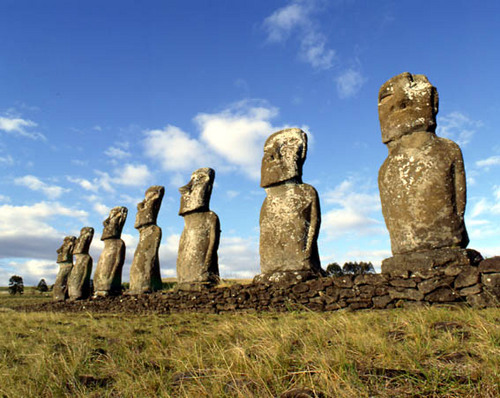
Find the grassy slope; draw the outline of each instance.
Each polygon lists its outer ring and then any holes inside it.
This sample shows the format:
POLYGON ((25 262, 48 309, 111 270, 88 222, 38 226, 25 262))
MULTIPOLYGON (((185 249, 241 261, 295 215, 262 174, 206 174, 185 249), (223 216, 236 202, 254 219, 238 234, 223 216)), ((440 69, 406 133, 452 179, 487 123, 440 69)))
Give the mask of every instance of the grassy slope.
POLYGON ((16 300, 37 300, 29 297, 21 298, 0 297, 0 397, 50 397, 71 396, 146 397, 153 396, 176 397, 273 397, 295 386, 304 386, 333 397, 389 397, 393 396, 496 397, 500 395, 500 309, 477 310, 455 307, 402 309, 398 310, 324 313, 298 312, 282 314, 263 314, 247 313, 215 315, 193 314, 177 314, 166 316, 139 316, 76 314, 18 313, 11 309, 16 300))

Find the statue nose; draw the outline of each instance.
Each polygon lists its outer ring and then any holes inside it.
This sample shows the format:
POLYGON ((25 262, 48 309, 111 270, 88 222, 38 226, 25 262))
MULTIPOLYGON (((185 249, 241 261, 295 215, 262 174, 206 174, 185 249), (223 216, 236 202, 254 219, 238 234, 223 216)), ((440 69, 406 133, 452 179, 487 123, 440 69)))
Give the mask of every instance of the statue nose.
POLYGON ((192 185, 192 181, 189 182, 189 183, 184 186, 180 187, 179 190, 179 191, 181 194, 182 195, 187 193, 190 192, 192 185))

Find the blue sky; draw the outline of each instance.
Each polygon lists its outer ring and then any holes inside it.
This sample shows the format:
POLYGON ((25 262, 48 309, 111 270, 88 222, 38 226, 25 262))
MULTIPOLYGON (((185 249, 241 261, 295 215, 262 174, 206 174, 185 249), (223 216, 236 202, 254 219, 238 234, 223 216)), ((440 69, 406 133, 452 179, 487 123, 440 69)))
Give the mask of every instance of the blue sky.
POLYGON ((468 200, 466 221, 471 241, 469 246, 489 257, 500 253, 500 157, 499 125, 500 9, 499 1, 434 1, 278 0, 148 1, 5 0, 0 3, 0 282, 5 285, 12 274, 21 274, 29 285, 43 277, 52 283, 57 272, 56 251, 65 235, 77 235, 84 225, 97 229, 91 250, 96 265, 101 249, 102 222, 111 207, 123 205, 130 209, 123 236, 127 244, 126 280, 139 233, 133 227, 137 205, 149 185, 165 185, 166 191, 158 222, 164 233, 160 251, 162 276, 175 276, 175 258, 183 221, 177 214, 180 196, 177 190, 197 167, 212 167, 217 171, 211 206, 221 219, 220 269, 223 277, 251 277, 259 272, 258 245, 258 218, 265 191, 258 186, 263 142, 268 135, 286 126, 296 126, 308 131, 311 143, 304 169, 304 181, 315 186, 320 194, 322 218, 319 247, 324 268, 331 261, 364 260, 379 265, 382 258, 390 256, 390 244, 381 213, 376 174, 388 151, 381 141, 377 111, 377 95, 380 86, 389 78, 404 71, 426 75, 439 92, 438 135, 453 139, 462 146, 468 178, 468 200))

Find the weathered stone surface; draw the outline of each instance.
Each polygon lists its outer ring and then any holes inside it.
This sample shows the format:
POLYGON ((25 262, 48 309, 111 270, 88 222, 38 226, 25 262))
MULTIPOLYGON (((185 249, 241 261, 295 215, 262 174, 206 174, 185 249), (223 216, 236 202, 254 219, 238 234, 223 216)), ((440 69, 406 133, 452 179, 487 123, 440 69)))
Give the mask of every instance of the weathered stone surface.
POLYGON ((478 283, 478 284, 468 287, 461 289, 460 288, 459 294, 462 296, 468 296, 478 294, 482 292, 482 285, 478 283))
POLYGON ((434 303, 452 302, 454 301, 459 297, 456 292, 455 293, 452 289, 445 287, 440 287, 425 296, 425 300, 434 303))
POLYGON ((479 272, 484 273, 495 273, 500 272, 500 256, 497 256, 483 260, 479 265, 479 269, 478 267, 479 272))
POLYGON ((416 289, 393 288, 388 290, 389 296, 390 294, 391 299, 406 299, 410 300, 419 301, 423 300, 424 296, 424 294, 420 291, 416 289))
POLYGON ((374 308, 381 309, 386 308, 386 307, 392 300, 391 296, 389 295, 382 295, 384 296, 373 297, 373 300, 372 298, 374 308))
POLYGON ((452 286, 455 279, 454 277, 448 277, 436 276, 436 277, 426 280, 422 282, 418 285, 418 289, 424 294, 429 293, 441 287, 446 287, 448 288, 452 286))
POLYGON ((458 288, 457 289, 466 287, 474 285, 479 282, 479 273, 477 267, 469 267, 465 269, 459 274, 458 274, 455 280, 455 288, 458 288))
POLYGON ((318 194, 312 186, 302 183, 302 167, 306 157, 307 149, 307 136, 302 130, 295 128, 280 131, 271 135, 265 142, 261 173, 261 185, 266 191, 267 196, 261 208, 260 221, 260 248, 261 270, 262 274, 273 274, 279 272, 309 272, 322 275, 317 243, 320 225, 320 208, 318 194))
POLYGON ((92 258, 89 254, 89 250, 94 234, 94 229, 90 227, 85 227, 81 229, 79 238, 76 240, 73 252, 74 258, 74 264, 68 279, 68 295, 70 300, 86 299, 90 296, 91 292, 90 280, 91 276, 93 262, 92 258))
POLYGON ((156 225, 157 217, 164 194, 164 186, 151 186, 146 192, 144 200, 137 205, 137 213, 135 227, 140 233, 139 242, 135 252, 130 271, 130 289, 129 294, 136 295, 134 294, 150 293, 161 289, 162 285, 158 252, 160 246, 162 233, 161 228, 156 225))
POLYGON ((395 278, 391 280, 390 279, 389 283, 391 286, 398 287, 413 288, 417 285, 415 281, 411 279, 405 278, 395 278))
POLYGON ((178 288, 182 290, 198 290, 202 288, 211 286, 219 282, 218 257, 217 253, 220 237, 220 224, 218 216, 213 212, 209 210, 209 203, 215 176, 214 170, 209 168, 201 168, 194 172, 189 183, 179 189, 181 196, 181 205, 179 213, 184 219, 185 225, 180 240, 177 261, 177 268, 178 288))
POLYGON ((378 102, 379 116, 383 142, 388 146, 389 154, 379 172, 379 186, 383 213, 390 236, 393 255, 398 255, 444 248, 465 248, 469 242, 464 222, 464 214, 466 202, 466 186, 463 160, 460 148, 450 140, 437 137, 435 133, 438 108, 438 96, 436 88, 432 86, 425 76, 404 73, 390 79, 380 89, 378 102))
POLYGON ((486 274, 482 274, 482 283, 484 286, 491 287, 500 287, 500 273, 490 273, 486 274))
POLYGON ((116 207, 110 210, 109 216, 103 223, 104 228, 101 238, 104 243, 104 248, 99 258, 93 280, 94 286, 94 296, 104 296, 121 294, 122 272, 125 259, 126 249, 124 241, 120 238, 122 230, 127 218, 128 211, 126 207, 116 207))
POLYGON ((57 262, 60 268, 53 287, 53 301, 63 301, 67 298, 68 292, 68 278, 70 273, 73 266, 73 251, 76 239, 76 237, 72 236, 65 237, 62 245, 57 251, 57 262))
MULTIPOLYGON (((393 277, 400 276, 407 277, 409 274, 418 275, 417 272, 422 273, 428 272, 431 276, 434 270, 441 268, 448 267, 443 270, 446 272, 450 265, 459 267, 472 266, 477 266, 483 257, 477 251, 470 249, 446 248, 441 249, 432 250, 403 254, 397 254, 382 261, 382 272, 393 277)), ((456 275, 460 271, 457 270, 456 275)))

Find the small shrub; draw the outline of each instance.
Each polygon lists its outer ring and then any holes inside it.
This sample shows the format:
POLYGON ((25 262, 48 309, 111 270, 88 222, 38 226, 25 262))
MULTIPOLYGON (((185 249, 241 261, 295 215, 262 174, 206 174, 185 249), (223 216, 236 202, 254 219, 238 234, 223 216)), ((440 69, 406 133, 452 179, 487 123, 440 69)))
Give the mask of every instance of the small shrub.
POLYGON ((9 280, 9 287, 8 285, 9 294, 13 295, 18 294, 22 295, 24 291, 24 286, 23 279, 21 276, 13 275, 9 280))

